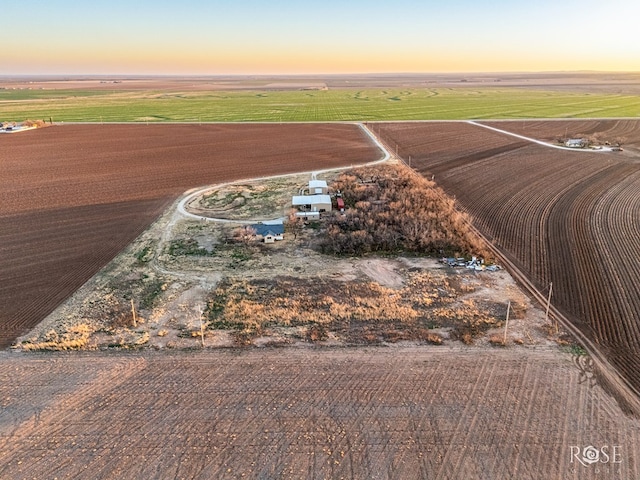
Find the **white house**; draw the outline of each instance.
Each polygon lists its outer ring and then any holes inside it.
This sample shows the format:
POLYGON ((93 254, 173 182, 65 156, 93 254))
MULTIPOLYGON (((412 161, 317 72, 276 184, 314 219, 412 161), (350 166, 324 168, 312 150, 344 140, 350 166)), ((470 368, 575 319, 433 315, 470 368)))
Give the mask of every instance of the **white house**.
POLYGON ((569 139, 565 142, 565 146, 567 147, 574 148, 581 148, 585 147, 587 143, 585 139, 580 138, 578 139, 569 139))

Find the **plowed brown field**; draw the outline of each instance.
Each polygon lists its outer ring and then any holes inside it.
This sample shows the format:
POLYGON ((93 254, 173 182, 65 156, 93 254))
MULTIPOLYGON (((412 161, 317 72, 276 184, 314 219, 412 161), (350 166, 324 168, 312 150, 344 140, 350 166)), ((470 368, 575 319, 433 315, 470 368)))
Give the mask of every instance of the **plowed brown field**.
MULTIPOLYGON (((388 145, 399 145, 398 151, 406 160, 411 154, 413 167, 425 175, 432 176, 472 214, 478 227, 544 292, 553 281, 553 304, 569 317, 571 321, 591 338, 633 387, 640 392, 640 271, 638 260, 640 249, 640 166, 637 160, 614 153, 571 152, 547 148, 465 123, 380 124, 382 135, 388 145)), ((638 126, 626 122, 623 129, 637 133, 638 126)), ((501 122, 494 124, 503 129, 509 126, 501 122)))
POLYGON ((449 349, 445 347, 414 348, 217 350, 176 354, 147 352, 142 355, 95 352, 88 355, 26 355, 0 352, 0 403, 0 478, 188 479, 341 479, 575 479, 640 479, 640 422, 623 415, 615 401, 596 385, 592 385, 568 355, 552 350, 449 349), (571 456, 572 448, 587 448, 617 447, 618 458, 582 466, 571 456))
POLYGON ((543 120, 527 120, 525 121, 505 121, 483 122, 488 125, 525 136, 541 140, 554 141, 559 138, 588 136, 612 143, 619 141, 625 147, 636 151, 640 150, 640 121, 634 120, 559 120, 555 121, 543 120))
POLYGON ((229 180, 349 165, 377 159, 382 154, 357 126, 320 124, 236 125, 116 125, 104 126, 92 125, 53 127, 12 135, 3 135, 0 139, 0 327, 0 347, 7 347, 12 340, 41 320, 146 228, 176 196, 190 188, 229 180))

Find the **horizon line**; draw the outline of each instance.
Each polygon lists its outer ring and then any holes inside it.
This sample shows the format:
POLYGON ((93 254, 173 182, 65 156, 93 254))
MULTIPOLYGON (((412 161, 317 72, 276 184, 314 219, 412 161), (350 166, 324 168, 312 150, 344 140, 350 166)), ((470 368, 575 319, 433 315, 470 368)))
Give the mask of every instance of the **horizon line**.
POLYGON ((35 77, 54 78, 66 78, 70 77, 77 78, 107 78, 111 77, 152 78, 207 78, 230 77, 244 78, 251 77, 315 77, 319 76, 330 77, 363 76, 427 76, 450 75, 499 75, 546 74, 640 74, 640 71, 632 70, 536 70, 526 71, 522 70, 500 71, 473 71, 407 72, 378 72, 324 73, 320 72, 316 73, 221 73, 209 74, 187 73, 28 73, 0 74, 0 79, 15 78, 31 78, 35 77))

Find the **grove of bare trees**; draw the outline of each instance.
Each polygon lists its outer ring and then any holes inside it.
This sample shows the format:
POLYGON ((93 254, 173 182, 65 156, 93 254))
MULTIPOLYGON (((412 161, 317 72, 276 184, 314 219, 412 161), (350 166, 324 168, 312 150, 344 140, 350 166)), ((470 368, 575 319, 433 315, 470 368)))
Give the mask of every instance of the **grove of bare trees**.
POLYGON ((344 214, 336 212, 327 220, 326 235, 321 247, 324 253, 358 255, 373 252, 390 252, 407 251, 425 254, 452 255, 485 254, 486 250, 481 241, 468 228, 469 216, 456 210, 454 201, 432 182, 418 175, 407 167, 387 165, 364 169, 355 169, 341 175, 333 184, 334 189, 342 192, 346 208, 344 214))

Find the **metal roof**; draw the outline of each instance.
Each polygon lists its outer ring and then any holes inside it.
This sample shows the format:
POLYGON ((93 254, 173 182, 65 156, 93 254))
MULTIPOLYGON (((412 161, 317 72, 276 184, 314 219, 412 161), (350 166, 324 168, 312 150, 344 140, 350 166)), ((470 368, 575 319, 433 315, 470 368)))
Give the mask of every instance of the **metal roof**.
POLYGON ((327 182, 323 180, 310 180, 309 183, 309 188, 327 188, 327 182))
POLYGON ((274 224, 266 225, 268 224, 257 223, 250 226, 256 231, 256 235, 266 236, 270 233, 275 236, 284 234, 284 224, 274 224))
POLYGON ((331 197, 328 195, 304 195, 300 196, 292 196, 292 205, 296 206, 301 205, 327 204, 331 204, 331 197))

